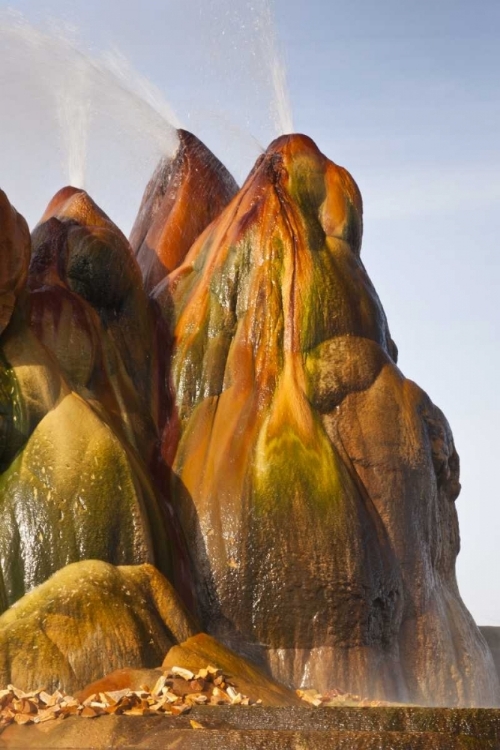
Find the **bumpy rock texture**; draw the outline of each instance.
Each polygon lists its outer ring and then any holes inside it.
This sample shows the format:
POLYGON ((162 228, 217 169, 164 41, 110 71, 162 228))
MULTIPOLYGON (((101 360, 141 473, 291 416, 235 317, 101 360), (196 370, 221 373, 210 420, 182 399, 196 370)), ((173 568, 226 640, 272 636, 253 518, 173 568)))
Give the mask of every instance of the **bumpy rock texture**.
POLYGON ((253 700, 260 700, 265 706, 300 706, 302 702, 295 692, 288 690, 282 685, 277 683, 252 663, 240 657, 205 633, 199 633, 182 643, 172 647, 164 659, 162 666, 165 671, 175 666, 179 666, 194 672, 202 669, 209 664, 221 670, 231 681, 241 693, 246 695, 253 700))
POLYGON ((161 162, 146 191, 130 242, 85 192, 68 186, 55 195, 30 240, 26 224, 0 191, 0 613, 0 677, 0 682, 71 689, 116 669, 159 666, 164 657, 199 666, 214 662, 277 702, 296 700, 243 659, 248 657, 278 680, 324 691, 335 686, 367 697, 444 704, 495 704, 499 687, 490 652, 460 598, 454 572, 459 540, 455 501, 459 491, 458 460, 448 423, 429 398, 400 372, 384 312, 361 261, 362 210, 360 193, 349 174, 323 156, 308 137, 286 136, 271 144, 240 191, 222 165, 193 135, 180 132, 180 148, 173 160, 161 162), (180 599, 203 619, 199 627, 184 610, 180 599))
MULTIPOLYGON (((492 654, 497 673, 500 680, 500 627, 496 626, 481 626, 480 630, 488 645, 492 654)), ((500 705, 500 690, 498 696, 498 705, 500 705)))
POLYGON ((163 456, 172 463, 177 509, 196 565, 198 594, 207 628, 222 641, 268 665, 277 679, 324 689, 333 684, 366 695, 431 703, 494 703, 496 678, 488 649, 459 595, 454 572, 459 539, 455 500, 459 491, 458 460, 448 422, 423 391, 401 374, 383 309, 361 261, 362 205, 358 188, 348 173, 324 157, 309 138, 288 135, 274 142, 259 161, 238 195, 192 247, 184 263, 155 291, 155 299, 166 315, 175 307, 174 352, 171 385, 176 406, 164 434, 163 456))
MULTIPOLYGON (((162 675, 167 675, 173 667, 180 667, 189 670, 195 674, 209 665, 223 672, 224 676, 236 690, 253 701, 259 701, 264 706, 302 706, 303 702, 295 692, 278 683, 249 661, 231 651, 206 634, 198 633, 182 643, 173 645, 166 655, 161 668, 151 669, 138 669, 130 668, 118 669, 99 680, 86 686, 76 697, 81 701, 96 693, 127 689, 138 690, 144 685, 152 687, 162 675)), ((190 686, 188 681, 178 677, 174 681, 173 689, 179 694, 199 692, 199 685, 190 686)), ((204 689, 208 688, 209 682, 204 689)))
POLYGON ((156 422, 155 334, 151 309, 141 282, 141 274, 127 240, 85 192, 66 187, 55 196, 33 234, 32 253, 24 223, 11 208, 1 230, 8 234, 2 246, 2 278, 11 275, 11 291, 17 301, 8 325, 0 339, 0 393, 2 397, 0 501, 0 604, 4 609, 63 566, 81 559, 98 558, 114 564, 153 563, 182 587, 188 568, 173 516, 151 472, 158 435, 156 422), (181 564, 172 565, 173 554, 181 564))
POLYGON ((152 565, 115 567, 100 561, 89 560, 67 566, 22 599, 0 617, 0 685, 13 684, 26 692, 44 686, 50 692, 58 687, 71 694, 110 671, 124 667, 158 667, 171 646, 199 632, 199 628, 183 606, 170 583, 152 565))

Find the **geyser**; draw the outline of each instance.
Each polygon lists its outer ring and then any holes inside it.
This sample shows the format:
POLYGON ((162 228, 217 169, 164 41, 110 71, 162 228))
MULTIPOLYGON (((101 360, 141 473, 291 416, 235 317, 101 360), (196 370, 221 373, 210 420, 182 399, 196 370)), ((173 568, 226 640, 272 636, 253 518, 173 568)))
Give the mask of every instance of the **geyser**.
MULTIPOLYGON (((53 196, 30 238, 27 224, 0 191, 0 682, 29 690, 42 686, 76 690, 116 669, 159 666, 160 659, 220 665, 263 689, 269 704, 297 705, 294 688, 310 686, 324 692, 338 687, 373 699, 447 705, 499 705, 500 688, 488 646, 461 600, 454 573, 460 541, 455 503, 459 490, 459 461, 448 421, 425 393, 399 370, 395 344, 381 303, 361 260, 363 201, 352 175, 322 154, 309 136, 283 134, 260 156, 241 189, 219 159, 192 133, 165 125, 166 111, 147 84, 130 75, 121 57, 101 64, 81 54, 72 44, 16 25, 0 33, 44 66, 53 64, 47 83, 63 124, 72 176, 81 184, 85 179, 87 136, 104 115, 144 129, 143 138, 155 141, 159 161, 143 195, 129 240, 80 184, 64 187, 53 196), (141 90, 139 98, 130 87, 132 78, 141 90)), ((293 129, 280 61, 271 56, 280 131, 293 129)), ((261 44, 274 49, 267 20, 261 44)))
MULTIPOLYGON (((289 686, 313 685, 322 690, 337 686, 372 697, 430 704, 495 704, 498 686, 489 650, 461 600, 456 585, 458 460, 448 422, 426 395, 397 369, 397 353, 382 306, 361 262, 362 206, 360 193, 350 174, 326 158, 306 135, 281 136, 260 158, 240 191, 216 158, 192 134, 181 132, 182 150, 169 162, 162 161, 146 192, 133 235, 142 270, 125 236, 83 190, 64 188, 52 200, 29 242, 25 224, 3 196, 1 230, 3 234, 2 443, 0 486, 0 557, 3 609, 7 608, 66 565, 92 558, 116 565, 152 564, 170 578, 182 598, 201 619, 200 627, 289 686), (161 264, 160 283, 148 294, 153 285, 152 263, 161 264), (200 232, 189 251, 184 240, 200 232)), ((98 676, 124 658, 121 649, 102 658, 98 621, 87 626, 92 667, 72 676, 71 683, 98 676)), ((22 676, 25 688, 54 679, 54 662, 44 656, 22 676)), ((12 642, 0 616, 0 649, 24 649, 18 630, 12 642)), ((65 608, 66 633, 78 609, 80 585, 74 584, 74 616, 65 608)), ((183 605, 171 593, 168 617, 183 605)), ((66 587, 81 572, 77 565, 64 577, 66 587)))
POLYGON ((45 30, 35 27, 16 14, 4 12, 0 14, 0 41, 2 65, 2 91, 11 104, 0 115, 0 126, 14 144, 23 136, 18 149, 26 159, 26 148, 37 146, 28 158, 31 170, 43 156, 51 165, 62 143, 63 151, 60 160, 64 178, 75 187, 91 189, 97 184, 108 200, 113 201, 123 196, 128 201, 133 191, 130 186, 137 178, 145 180, 155 161, 164 156, 171 156, 179 146, 177 131, 179 120, 161 92, 131 66, 122 53, 114 49, 97 56, 79 43, 71 29, 55 25, 45 30), (110 156, 115 165, 112 175, 108 168, 110 156), (129 186, 125 194, 122 184, 129 186))
POLYGON ((179 133, 179 147, 174 157, 161 160, 146 188, 130 238, 130 243, 136 255, 143 277, 145 288, 150 291, 182 262, 193 242, 216 217, 235 195, 238 189, 235 181, 220 161, 192 134, 181 129, 179 133))

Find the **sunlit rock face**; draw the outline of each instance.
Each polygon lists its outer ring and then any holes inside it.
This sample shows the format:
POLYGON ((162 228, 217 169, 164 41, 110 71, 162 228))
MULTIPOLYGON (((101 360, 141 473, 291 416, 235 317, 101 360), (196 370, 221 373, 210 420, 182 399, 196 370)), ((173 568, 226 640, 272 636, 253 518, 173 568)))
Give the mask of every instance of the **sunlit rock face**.
MULTIPOLYGON (((460 598, 454 573, 459 540, 455 501, 459 491, 459 462, 448 423, 429 397, 401 374, 384 312, 361 261, 362 207, 359 191, 349 174, 322 155, 309 137, 285 136, 270 145, 239 192, 226 170, 195 137, 183 132, 177 157, 160 165, 147 189, 131 243, 85 192, 68 186, 55 195, 30 240, 26 224, 0 191, 0 613, 0 670, 3 680, 70 686, 74 664, 79 665, 78 685, 118 668, 158 666, 166 652, 187 664, 209 659, 259 685, 263 674, 241 657, 248 657, 289 685, 344 689, 364 696, 432 704, 494 705, 500 693, 490 652, 460 598), (203 617, 200 626, 184 610, 181 599, 203 617)), ((272 683, 268 700, 289 704, 295 697, 272 683)))
POLYGON ((218 216, 237 192, 237 185, 224 166, 201 141, 187 131, 179 130, 179 147, 174 157, 162 159, 146 188, 130 238, 131 245, 135 253, 143 275, 146 290, 150 291, 170 272, 182 262, 192 244, 210 222, 218 216))
POLYGON ((197 634, 200 628, 186 610, 171 584, 152 565, 143 565, 116 567, 97 560, 86 560, 66 567, 19 601, 17 605, 0 616, 0 685, 12 683, 27 692, 44 686, 47 691, 61 689, 71 693, 117 668, 158 667, 171 647, 197 634))
POLYGON ((276 140, 259 160, 239 194, 193 246, 186 259, 154 293, 166 316, 175 309, 174 354, 171 379, 176 404, 165 432, 163 453, 173 466, 177 509, 197 568, 198 592, 207 628, 227 644, 266 663, 278 679, 324 689, 335 685, 373 697, 407 699, 422 703, 494 704, 497 685, 489 651, 459 596, 454 572, 459 540, 455 501, 459 491, 458 460, 448 422, 423 391, 401 374, 383 309, 361 261, 362 205, 358 188, 348 173, 324 157, 308 137, 290 135, 276 140))
POLYGON ((68 563, 94 558, 118 565, 152 563, 172 579, 189 600, 189 565, 186 550, 166 498, 152 468, 156 460, 158 429, 156 422, 158 408, 154 322, 137 263, 125 237, 84 191, 66 187, 55 196, 33 234, 31 261, 29 235, 25 236, 23 220, 4 222, 2 232, 13 228, 1 260, 3 278, 11 274, 10 288, 17 301, 9 324, 1 337, 0 395, 2 400, 0 499, 0 526, 1 606, 3 610, 68 563), (16 258, 21 269, 11 273, 16 258))
POLYGON ((239 691, 254 700, 260 700, 263 705, 274 706, 303 706, 304 704, 295 692, 276 682, 254 664, 238 655, 205 633, 199 633, 181 644, 173 645, 163 661, 162 667, 166 670, 176 666, 186 668, 195 673, 209 664, 213 665, 227 675, 234 676, 235 684, 239 691))

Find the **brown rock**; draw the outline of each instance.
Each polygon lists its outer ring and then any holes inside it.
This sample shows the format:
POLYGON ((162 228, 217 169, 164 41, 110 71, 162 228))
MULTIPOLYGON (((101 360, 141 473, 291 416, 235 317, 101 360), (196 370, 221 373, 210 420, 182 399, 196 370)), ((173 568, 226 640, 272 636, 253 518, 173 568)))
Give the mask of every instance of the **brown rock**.
POLYGON ((497 750, 499 735, 498 715, 495 711, 399 708, 361 709, 257 708, 242 709, 230 707, 195 708, 189 713, 180 717, 150 716, 132 718, 128 716, 102 716, 88 723, 85 719, 71 717, 63 721, 53 721, 28 727, 10 726, 0 735, 0 748, 37 748, 69 750, 73 748, 101 750, 136 748, 147 750, 199 750, 200 746, 207 750, 286 750, 378 750, 385 748, 396 750, 497 750), (202 726, 204 731, 192 731, 192 721, 202 726))
MULTIPOLYGON (((54 196, 33 235, 33 255, 30 267, 28 313, 31 330, 55 358, 67 385, 84 399, 122 445, 137 489, 151 499, 144 503, 147 517, 152 523, 147 532, 152 539, 154 555, 117 559, 112 551, 117 544, 106 542, 111 553, 103 558, 114 563, 153 562, 172 579, 187 601, 192 603, 192 588, 189 556, 174 514, 164 490, 167 485, 158 468, 157 449, 161 416, 165 411, 162 375, 166 352, 158 350, 155 314, 143 287, 140 270, 127 239, 85 191, 67 187, 54 196), (171 566, 172 551, 177 563, 171 566)), ((141 523, 132 515, 130 521, 139 530, 145 521, 144 514, 141 523)), ((109 489, 102 488, 103 500, 109 489)), ((145 547, 139 544, 135 552, 145 547)))
POLYGON ((49 203, 37 226, 41 226, 52 218, 68 222, 74 221, 81 226, 96 227, 108 229, 118 235, 126 242, 124 235, 107 215, 83 189, 66 186, 58 191, 53 197, 49 203))
POLYGON ((5 236, 5 279, 12 288, 13 299, 23 290, 7 329, 2 332, 0 358, 0 612, 65 565, 90 557, 115 564, 153 563, 190 596, 190 571, 182 536, 156 476, 150 476, 159 437, 155 420, 158 410, 154 323, 137 264, 126 238, 84 191, 66 187, 55 196, 33 235, 33 250, 26 289, 30 242, 21 247, 25 224, 5 200, 0 215, 0 230, 5 236), (8 266, 13 253, 20 266, 8 266))
POLYGON ((183 667, 195 673, 209 665, 221 670, 239 692, 247 696, 254 701, 261 700, 263 705, 272 706, 297 706, 302 704, 295 692, 278 683, 254 664, 230 650, 205 633, 199 633, 181 644, 172 647, 163 661, 162 669, 166 670, 176 666, 183 667))
POLYGON ((8 467, 18 452, 25 444, 41 420, 70 393, 70 389, 55 361, 26 324, 23 316, 16 311, 7 329, 2 334, 0 351, 0 396, 2 413, 0 417, 0 465, 3 471, 8 467))
POLYGON ((30 257, 31 246, 28 227, 23 217, 11 206, 5 193, 0 190, 0 327, 0 334, 4 331, 8 324, 12 315, 16 299, 24 287, 26 282, 30 257))
POLYGON ((130 237, 130 242, 140 265, 146 290, 150 291, 171 271, 182 262, 193 242, 202 232, 221 212, 237 192, 237 184, 222 164, 201 141, 187 131, 179 130, 180 145, 173 160, 165 159, 160 162, 147 187, 130 237))
MULTIPOLYGON (((127 274, 111 269, 112 261, 108 258, 108 265, 100 266, 99 253, 105 254, 110 250, 102 247, 95 253, 89 249, 88 235, 81 236, 85 230, 64 219, 64 214, 60 214, 63 219, 53 217, 37 227, 33 236, 33 256, 30 268, 28 307, 29 322, 38 339, 52 352, 70 386, 84 398, 96 402, 116 431, 148 461, 157 438, 152 416, 151 391, 152 375, 147 389, 138 389, 131 376, 135 366, 122 342, 121 326, 108 325, 100 305, 98 288, 117 276, 116 303, 119 307, 132 291, 130 279, 124 284, 127 274), (75 242, 75 235, 83 240, 75 242), (74 276, 79 280, 75 286, 74 276)), ((140 346, 136 347, 135 360, 146 360, 145 351, 153 340, 147 331, 140 346)), ((94 239, 97 231, 106 231, 108 240, 116 235, 111 229, 97 229, 93 227, 90 234, 94 239)), ((115 257, 116 267, 121 269, 121 260, 115 257)), ((148 373, 143 371, 143 379, 148 380, 148 373)), ((140 289, 140 278, 136 278, 140 289)), ((79 200, 80 193, 73 200, 79 200)))
POLYGON ((80 361, 68 353, 61 361, 81 386, 82 378, 86 387, 91 377, 98 380, 104 374, 114 387, 114 399, 120 406, 124 400, 123 421, 127 412, 143 424, 138 427, 142 437, 136 443, 150 446, 153 436, 147 434, 146 420, 154 417, 154 321, 142 283, 140 271, 127 239, 85 191, 63 188, 53 199, 33 234, 33 255, 30 267, 31 315, 34 328, 59 356, 64 352, 66 340, 76 333, 76 341, 71 348, 81 350, 80 361), (89 371, 78 372, 85 362, 89 371))
POLYGON ((131 565, 149 562, 157 564, 169 576, 173 569, 174 555, 157 496, 143 467, 88 403, 70 391, 43 417, 22 450, 0 476, 0 544, 1 570, 7 601, 9 605, 69 563, 85 559, 101 559, 117 565, 131 565))
MULTIPOLYGON (((485 639, 493 657, 498 676, 500 677, 500 627, 496 626, 480 626, 481 633, 485 639)), ((500 702, 500 692, 499 694, 499 704, 500 702)))
POLYGON ((167 580, 151 565, 117 567, 95 560, 88 560, 65 567, 0 616, 0 685, 12 684, 26 691, 43 687, 50 692, 59 688, 71 694, 106 674, 125 667, 133 669, 159 666, 164 655, 173 644, 184 641, 199 630, 167 580))
POLYGON ((458 460, 448 423, 424 393, 401 374, 384 311, 359 256, 362 229, 361 196, 351 176, 320 153, 306 136, 284 136, 273 143, 257 164, 239 194, 194 244, 184 262, 153 295, 166 316, 176 309, 172 376, 175 404, 162 452, 173 468, 172 488, 188 543, 195 556, 206 629, 234 649, 266 660, 276 679, 322 690, 335 687, 372 698, 446 704, 490 704, 496 700, 497 683, 490 654, 457 591, 454 569, 458 546, 458 528, 454 501, 458 493, 458 460), (179 446, 172 459, 172 436, 179 446))
POLYGON ((92 695, 100 693, 105 693, 127 689, 134 690, 138 690, 146 686, 152 689, 158 679, 163 674, 162 670, 158 668, 142 669, 125 667, 114 671, 98 680, 86 686, 80 691, 76 693, 75 697, 78 701, 83 702, 92 695))

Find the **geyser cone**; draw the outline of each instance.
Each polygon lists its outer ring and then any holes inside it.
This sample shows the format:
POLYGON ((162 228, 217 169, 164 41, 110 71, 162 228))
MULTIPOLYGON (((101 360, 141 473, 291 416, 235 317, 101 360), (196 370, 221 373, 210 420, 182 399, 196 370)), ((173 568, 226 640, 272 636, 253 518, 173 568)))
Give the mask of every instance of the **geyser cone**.
POLYGON ((154 418, 157 411, 155 333, 154 320, 135 257, 124 235, 85 192, 67 187, 54 196, 40 224, 35 228, 27 289, 21 310, 2 338, 2 396, 13 404, 6 429, 15 437, 6 455, 3 451, 0 460, 10 459, 0 478, 0 533, 1 570, 9 604, 68 563, 91 557, 116 564, 153 563, 171 579, 190 603, 190 567, 185 544, 169 502, 151 472, 157 461, 158 429, 154 418))
POLYGON ((187 131, 179 130, 179 148, 173 159, 162 159, 146 188, 137 217, 130 236, 130 243, 137 257, 142 273, 146 290, 150 291, 169 273, 182 262, 192 244, 210 222, 216 218, 234 196, 238 188, 234 180, 224 166, 200 140, 187 131))
MULTIPOLYGON (((109 368, 131 393, 134 399, 142 402, 130 414, 142 414, 152 420, 152 376, 153 323, 139 268, 126 237, 85 191, 67 187, 59 191, 50 202, 40 222, 33 233, 33 255, 30 270, 30 287, 33 294, 46 295, 48 285, 61 296, 61 288, 65 287, 65 298, 72 297, 75 306, 84 307, 96 318, 98 328, 102 329, 98 335, 113 362, 109 368)), ((47 319, 45 329, 47 336, 60 335, 64 330, 57 320, 47 319)), ((41 332, 41 316, 34 312, 32 320, 41 332)), ((66 345, 61 341, 61 356, 66 345)), ((89 383, 83 381, 82 386, 89 387, 89 383)), ((73 331, 68 323, 65 330, 73 331)))
POLYGON ((394 647, 401 614, 402 594, 398 570, 381 522, 344 454, 330 439, 311 405, 306 353, 325 339, 348 334, 367 338, 368 346, 379 347, 378 361, 389 361, 391 345, 384 314, 357 256, 361 232, 361 203, 356 185, 345 172, 326 160, 308 138, 296 136, 278 139, 259 162, 241 192, 192 249, 184 265, 171 276, 169 289, 178 312, 173 371, 182 435, 173 467, 187 491, 180 499, 182 519, 204 577, 200 588, 213 631, 241 650, 261 652, 280 677, 298 683, 305 679, 319 687, 335 684, 395 696, 398 692, 394 647))
POLYGON ((496 683, 486 647, 458 595, 454 574, 458 532, 454 503, 458 490, 458 462, 447 422, 422 391, 400 374, 384 311, 359 257, 362 230, 361 197, 352 176, 322 155, 311 139, 297 134, 277 139, 260 159, 240 192, 193 246, 184 263, 154 293, 166 313, 176 313, 172 378, 176 402, 163 452, 168 459, 173 432, 178 431, 178 448, 173 460, 179 513, 200 574, 198 585, 208 628, 234 647, 263 659, 279 679, 322 689, 338 686, 373 697, 431 702, 492 704, 496 683))

